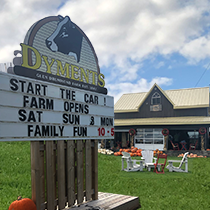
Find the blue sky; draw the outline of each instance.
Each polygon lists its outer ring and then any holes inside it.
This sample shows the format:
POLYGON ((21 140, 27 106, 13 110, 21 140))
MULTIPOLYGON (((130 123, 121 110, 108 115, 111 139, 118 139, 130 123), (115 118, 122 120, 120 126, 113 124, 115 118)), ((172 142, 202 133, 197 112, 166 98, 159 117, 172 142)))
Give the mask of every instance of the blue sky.
POLYGON ((2 0, 0 11, 0 63, 12 62, 13 57, 13 51, 20 49, 20 45, 23 41, 26 33, 32 24, 41 19, 48 16, 54 16, 59 14, 63 16, 68 15, 85 33, 92 43, 98 57, 101 72, 105 75, 106 87, 108 90, 108 95, 114 96, 116 102, 122 94, 126 93, 148 91, 156 82, 163 90, 199 87, 204 87, 209 86, 210 82, 210 0, 204 0, 116 0, 69 0, 65 1, 51 0, 20 0, 16 1, 8 0, 2 0))

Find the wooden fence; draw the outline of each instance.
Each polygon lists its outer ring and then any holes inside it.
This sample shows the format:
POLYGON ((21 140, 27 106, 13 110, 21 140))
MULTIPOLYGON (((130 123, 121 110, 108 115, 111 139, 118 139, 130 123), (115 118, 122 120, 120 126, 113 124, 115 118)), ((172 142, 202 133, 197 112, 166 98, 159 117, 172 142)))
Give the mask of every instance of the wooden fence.
POLYGON ((71 208, 75 203, 80 204, 86 201, 98 199, 98 140, 76 140, 78 141, 70 140, 66 141, 62 140, 60 141, 37 141, 31 142, 31 170, 32 192, 32 199, 36 204, 38 210, 42 210, 46 209, 50 210, 59 209, 63 209, 67 206, 71 208))

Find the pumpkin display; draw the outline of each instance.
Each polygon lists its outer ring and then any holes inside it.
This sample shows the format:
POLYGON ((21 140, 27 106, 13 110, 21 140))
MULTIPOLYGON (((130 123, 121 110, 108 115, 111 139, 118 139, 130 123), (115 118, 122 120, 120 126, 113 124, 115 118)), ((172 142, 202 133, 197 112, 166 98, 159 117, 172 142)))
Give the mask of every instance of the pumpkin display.
MULTIPOLYGON (((199 155, 191 153, 186 156, 189 158, 199 158, 204 157, 205 158, 208 156, 199 155)), ((177 156, 179 157, 183 157, 184 155, 184 153, 182 153, 177 156)))
MULTIPOLYGON (((115 152, 112 152, 112 154, 114 154, 116 156, 121 156, 123 155, 122 152, 126 152, 130 154, 132 158, 133 157, 137 156, 141 157, 142 155, 142 149, 138 149, 138 148, 133 146, 130 148, 123 148, 125 149, 120 148, 119 151, 115 152)), ((153 155, 156 156, 159 154, 163 154, 163 151, 162 151, 158 149, 157 149, 153 151, 153 155)))
POLYGON ((17 200, 13 201, 10 205, 8 210, 37 210, 35 203, 30 199, 28 198, 23 198, 20 196, 18 196, 17 200))

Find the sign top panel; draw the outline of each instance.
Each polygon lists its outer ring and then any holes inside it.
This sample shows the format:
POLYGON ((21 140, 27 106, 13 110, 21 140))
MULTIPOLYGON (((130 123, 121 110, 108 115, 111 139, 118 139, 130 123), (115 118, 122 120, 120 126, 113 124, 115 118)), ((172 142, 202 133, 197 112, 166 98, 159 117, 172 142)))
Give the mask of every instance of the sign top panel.
POLYGON ((31 27, 27 33, 24 41, 21 45, 22 49, 21 51, 15 51, 15 55, 21 54, 22 57, 14 57, 14 70, 11 66, 8 71, 14 71, 15 74, 40 80, 79 88, 104 94, 107 94, 107 90, 105 87, 104 75, 100 71, 96 54, 94 49, 90 41, 83 31, 74 23, 71 20, 68 16, 64 17, 60 16, 50 16, 38 21, 31 27))

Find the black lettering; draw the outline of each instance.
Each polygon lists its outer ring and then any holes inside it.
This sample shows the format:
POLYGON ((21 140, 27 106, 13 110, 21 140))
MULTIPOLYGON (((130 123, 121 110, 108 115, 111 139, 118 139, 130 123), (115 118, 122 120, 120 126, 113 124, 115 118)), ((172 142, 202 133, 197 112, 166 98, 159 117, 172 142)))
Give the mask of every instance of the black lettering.
POLYGON ((87 127, 73 127, 73 135, 76 136, 76 135, 79 136, 87 136, 87 127))
POLYGON ((90 94, 89 103, 94 103, 93 96, 91 95, 90 94))
POLYGON ((95 117, 91 116, 90 123, 90 125, 94 125, 94 118, 95 117))
POLYGON ((37 95, 41 95, 41 90, 40 92, 41 88, 40 84, 35 84, 35 88, 36 92, 35 94, 37 95))
POLYGON ((78 112, 79 108, 79 104, 77 103, 75 103, 75 112, 78 112))
POLYGON ((31 132, 33 132, 33 125, 28 125, 28 136, 30 137, 31 136, 31 132))
POLYGON ((66 99, 69 99, 70 101, 71 97, 71 91, 70 90, 66 90, 66 99))
POLYGON ((101 116, 101 126, 104 126, 105 124, 105 118, 102 118, 101 116))
POLYGON ((47 85, 42 85, 43 89, 43 95, 46 95, 46 91, 47 85))
POLYGON ((69 122, 70 124, 74 124, 75 119, 74 118, 75 115, 73 115, 69 114, 69 122))
POLYGON ((61 97, 63 100, 63 95, 64 89, 60 88, 61 92, 61 97))
POLYGON ((87 136, 87 127, 82 127, 83 129, 83 136, 87 136))
POLYGON ((70 103, 70 112, 72 112, 72 108, 74 108, 74 103, 70 103))
POLYGON ((91 95, 85 94, 84 97, 84 101, 87 103, 98 104, 98 96, 91 95))
POLYGON ((72 91, 72 100, 75 101, 75 96, 76 98, 75 92, 76 91, 72 91))
POLYGON ((52 137, 53 130, 52 126, 50 126, 51 130, 51 135, 52 137))
POLYGON ((101 117, 101 126, 113 126, 113 118, 107 118, 101 117))
POLYGON ((38 107, 37 102, 35 97, 33 97, 32 96, 31 101, 30 107, 33 108, 41 108, 39 107, 38 107))
POLYGON ((64 126, 59 126, 60 134, 60 136, 64 136, 63 135, 64 126))
POLYGON ((106 118, 106 125, 109 126, 113 126, 113 119, 111 118, 106 118))
POLYGON ((54 136, 58 136, 58 133, 56 131, 56 126, 53 126, 54 136))
POLYGON ((54 108, 54 103, 53 99, 46 99, 46 109, 53 110, 54 108))
POLYGON ((45 109, 45 99, 43 98, 39 98, 39 108, 45 109))
POLYGON ((73 136, 77 136, 76 135, 78 128, 79 127, 73 127, 73 136))
POLYGON ((84 100, 87 104, 88 102, 88 98, 87 100, 88 94, 85 94, 84 96, 84 100))
POLYGON ((25 95, 23 97, 23 107, 26 107, 27 103, 29 103, 29 97, 25 95))
POLYGON ((33 111, 30 111, 29 114, 28 118, 28 122, 33 121, 31 122, 36 122, 36 120, 35 115, 33 111))
POLYGON ((61 98, 64 99, 64 98, 69 100, 73 100, 74 101, 76 96, 75 95, 75 91, 67 90, 69 89, 64 89, 60 88, 61 94, 61 98))
POLYGON ((63 117, 63 123, 68 123, 68 114, 65 114, 64 112, 63 117))
POLYGON ((38 117, 38 122, 41 122, 41 114, 44 112, 40 111, 37 111, 38 117))
POLYGON ((34 93, 33 87, 31 82, 29 82, 27 90, 27 93, 35 94, 34 93))
POLYGON ((80 116, 78 115, 74 115, 75 120, 73 121, 75 121, 74 124, 78 124, 79 126, 80 122, 80 116))
POLYGON ((95 104, 98 104, 98 96, 95 96, 94 101, 95 99, 95 104))
POLYGON ((39 126, 37 125, 36 124, 35 133, 34 131, 34 136, 38 136, 36 135, 41 136, 41 130, 39 126))
POLYGON ((87 105, 85 105, 85 114, 88 114, 89 112, 89 106, 87 105))
POLYGON ((78 109, 79 113, 83 113, 84 109, 82 108, 84 107, 83 104, 79 104, 79 111, 78 109))
POLYGON ((26 115, 26 111, 23 109, 21 109, 18 111, 19 117, 20 115, 19 120, 21 121, 25 121, 27 117, 26 117, 25 113, 26 115))
POLYGON ((69 103, 65 101, 64 104, 64 109, 65 111, 69 111, 69 103))
POLYGON ((42 125, 42 136, 49 136, 49 126, 46 126, 42 125))
POLYGON ((19 80, 19 81, 21 84, 21 92, 24 92, 24 83, 25 85, 26 81, 19 80))
POLYGON ((10 86, 11 90, 16 91, 18 90, 18 83, 17 85, 18 81, 15 79, 10 79, 10 84, 13 86, 10 86))

